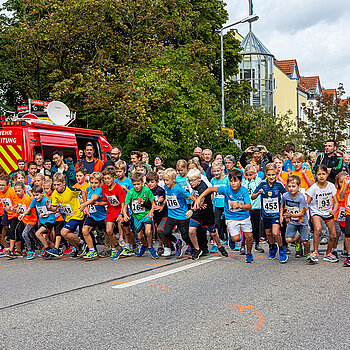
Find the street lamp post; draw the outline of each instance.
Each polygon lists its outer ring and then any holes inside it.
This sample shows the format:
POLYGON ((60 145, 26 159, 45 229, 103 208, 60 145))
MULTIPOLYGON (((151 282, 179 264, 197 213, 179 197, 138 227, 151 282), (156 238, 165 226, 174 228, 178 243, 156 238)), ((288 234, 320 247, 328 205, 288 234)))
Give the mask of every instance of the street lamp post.
POLYGON ((223 34, 224 30, 239 24, 248 22, 251 23, 258 20, 260 18, 256 15, 251 15, 239 21, 221 28, 221 34, 220 32, 221 40, 221 80, 222 100, 222 127, 226 126, 225 125, 225 104, 224 83, 224 61, 223 40, 223 34))

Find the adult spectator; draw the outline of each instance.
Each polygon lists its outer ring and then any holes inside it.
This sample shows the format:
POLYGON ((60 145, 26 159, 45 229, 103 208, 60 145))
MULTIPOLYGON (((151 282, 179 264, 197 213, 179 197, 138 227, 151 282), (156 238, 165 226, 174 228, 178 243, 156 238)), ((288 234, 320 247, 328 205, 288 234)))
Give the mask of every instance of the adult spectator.
POLYGON ((347 171, 349 174, 350 168, 350 155, 348 154, 344 154, 343 159, 343 161, 347 167, 347 171))
POLYGON ((287 159, 285 161, 282 170, 286 172, 293 171, 295 170, 291 160, 295 152, 295 145, 291 142, 289 142, 284 145, 283 150, 282 148, 283 153, 287 159))
POLYGON ((202 157, 202 149, 200 147, 196 147, 193 152, 193 155, 198 155, 201 159, 202 157))
POLYGON ((56 173, 61 173, 65 176, 66 186, 71 187, 77 182, 76 179, 76 171, 73 162, 69 157, 65 161, 64 159, 63 152, 61 151, 54 151, 52 155, 53 156, 53 160, 55 164, 53 165, 51 170, 52 172, 52 176, 56 173))
POLYGON ((143 152, 141 153, 142 155, 142 162, 146 165, 147 173, 151 172, 152 171, 153 171, 152 167, 149 163, 149 156, 147 152, 143 152))
POLYGON ((44 167, 43 162, 44 164, 44 159, 43 154, 39 153, 37 153, 36 155, 35 153, 34 160, 35 164, 36 162, 37 168, 37 172, 43 174, 44 174, 44 167))
POLYGON ((164 160, 161 156, 157 155, 154 159, 154 169, 156 169, 158 167, 164 167, 164 160))
POLYGON ((122 154, 122 151, 120 147, 118 146, 116 146, 112 148, 111 153, 111 159, 108 160, 104 162, 104 163, 101 170, 102 171, 108 166, 115 166, 116 162, 119 161, 122 154))
MULTIPOLYGON (((103 164, 103 163, 100 159, 96 158, 94 158, 94 154, 95 150, 93 145, 91 143, 87 143, 84 151, 85 157, 81 165, 83 167, 87 170, 88 175, 93 173, 94 172, 100 172, 102 168, 103 164)), ((78 166, 80 164, 77 164, 77 168, 78 166)))
POLYGON ((315 173, 316 166, 320 164, 324 164, 327 168, 328 172, 328 176, 327 180, 333 183, 334 185, 335 181, 335 177, 338 173, 342 171, 343 164, 343 160, 342 158, 337 156, 336 154, 337 148, 337 144, 335 140, 327 140, 325 144, 325 149, 324 153, 319 154, 312 169, 312 171, 315 173))
POLYGON ((230 171, 235 169, 241 171, 241 172, 243 171, 235 167, 235 157, 232 155, 228 155, 224 158, 225 170, 224 168, 224 173, 226 174, 230 171))
POLYGON ((18 167, 17 169, 12 171, 9 173, 10 179, 10 184, 12 187, 12 177, 19 171, 21 171, 25 172, 24 167, 25 169, 25 160, 23 159, 18 159, 17 162, 17 167, 18 167))
MULTIPOLYGON (((348 172, 348 167, 346 163, 345 163, 343 159, 342 166, 341 171, 342 172, 348 172)), ((337 149, 336 151, 336 155, 341 158, 342 158, 342 160, 344 156, 344 152, 340 151, 342 150, 337 149)))
POLYGON ((128 173, 128 177, 131 178, 132 172, 134 169, 137 162, 141 161, 142 157, 142 153, 139 151, 131 151, 130 156, 131 164, 129 166, 128 173))
POLYGON ((51 179, 52 175, 52 163, 50 159, 46 159, 44 162, 44 175, 50 177, 51 179))
POLYGON ((206 173, 207 170, 211 165, 212 151, 209 149, 204 149, 203 152, 202 156, 203 160, 203 169, 206 173))
POLYGON ((245 168, 247 164, 249 164, 250 160, 247 160, 247 153, 252 153, 252 159, 256 159, 255 160, 259 166, 259 171, 261 171, 265 173, 265 168, 267 164, 272 162, 272 158, 273 156, 271 152, 267 151, 266 147, 262 144, 258 143, 257 146, 251 146, 246 149, 242 154, 239 160, 243 168, 245 168))

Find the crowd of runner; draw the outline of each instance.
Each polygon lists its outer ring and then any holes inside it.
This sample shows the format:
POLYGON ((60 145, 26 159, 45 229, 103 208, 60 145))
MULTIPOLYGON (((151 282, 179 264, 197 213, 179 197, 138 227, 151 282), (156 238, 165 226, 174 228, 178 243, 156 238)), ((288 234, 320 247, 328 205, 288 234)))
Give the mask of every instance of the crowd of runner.
POLYGON ((323 260, 332 263, 339 262, 339 254, 344 258, 343 266, 350 266, 350 185, 349 168, 350 156, 339 151, 334 140, 328 140, 325 145, 325 152, 320 154, 311 151, 306 160, 304 155, 295 151, 295 146, 291 143, 285 144, 280 154, 272 155, 262 143, 246 149, 237 161, 233 155, 214 154, 208 149, 195 148, 189 159, 179 159, 175 168, 166 168, 162 156, 156 156, 151 166, 147 152, 134 151, 130 152, 130 165, 122 159, 121 147, 114 147, 111 152, 111 159, 104 162, 94 157, 95 151, 92 144, 88 142, 75 165, 72 158, 65 158, 61 151, 54 151, 51 159, 44 159, 42 154, 36 154, 34 160, 27 163, 22 158, 17 161, 18 169, 7 174, 0 167, 0 256, 9 258, 26 257, 29 261, 38 255, 45 259, 68 255, 85 260, 93 260, 99 257, 109 257, 113 260, 134 255, 142 257, 147 251, 152 258, 167 257, 181 258, 184 254, 194 260, 210 253, 228 256, 227 247, 244 255, 247 263, 253 262, 253 250, 260 254, 267 250, 267 259, 274 260, 278 255, 280 263, 286 263, 291 250, 295 250, 294 258, 305 258, 307 263, 313 264, 319 261, 319 244, 327 244, 323 260), (338 242, 344 234, 344 244, 338 249, 338 242), (99 244, 104 244, 103 250, 98 251, 99 244))

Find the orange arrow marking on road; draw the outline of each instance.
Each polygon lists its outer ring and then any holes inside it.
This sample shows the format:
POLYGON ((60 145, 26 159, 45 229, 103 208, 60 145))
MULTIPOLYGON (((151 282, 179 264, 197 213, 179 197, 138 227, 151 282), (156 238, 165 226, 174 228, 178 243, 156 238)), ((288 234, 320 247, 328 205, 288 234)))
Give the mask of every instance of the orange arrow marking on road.
POLYGON ((151 264, 147 264, 145 265, 149 267, 154 266, 159 266, 169 263, 167 262, 160 262, 162 263, 151 264))
MULTIPOLYGON (((150 285, 157 286, 161 288, 161 291, 167 291, 168 289, 168 288, 162 285, 149 283, 140 283, 138 284, 150 285)), ((126 282, 118 281, 116 282, 109 282, 109 284, 125 284, 130 282, 126 282)))
POLYGON ((261 326, 263 322, 263 318, 260 313, 256 310, 258 308, 254 306, 241 305, 233 304, 229 304, 230 306, 234 306, 238 308, 242 314, 245 310, 243 309, 246 309, 250 310, 254 312, 258 315, 259 319, 259 323, 255 329, 259 329, 261 326))

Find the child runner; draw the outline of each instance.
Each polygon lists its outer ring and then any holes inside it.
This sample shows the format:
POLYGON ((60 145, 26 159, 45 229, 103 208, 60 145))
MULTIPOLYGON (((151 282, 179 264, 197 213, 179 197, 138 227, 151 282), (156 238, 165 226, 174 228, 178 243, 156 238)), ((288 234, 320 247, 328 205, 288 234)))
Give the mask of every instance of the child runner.
MULTIPOLYGON (((332 254, 336 256, 338 259, 337 247, 339 240, 340 236, 341 238, 342 233, 345 234, 345 223, 346 217, 345 206, 345 202, 344 198, 341 199, 339 195, 345 179, 348 175, 348 173, 346 172, 341 172, 336 175, 335 180, 335 184, 337 191, 337 197, 339 204, 338 209, 335 214, 335 221, 336 227, 337 239, 334 246, 332 250, 332 254)), ((347 258, 347 254, 345 246, 345 240, 344 243, 344 248, 342 252, 342 256, 346 256, 347 258)))
POLYGON ((18 197, 18 202, 17 211, 20 215, 19 214, 19 219, 20 223, 18 227, 18 234, 21 235, 25 243, 27 251, 27 259, 29 260, 33 259, 35 254, 35 250, 33 244, 34 230, 34 226, 37 221, 37 217, 35 209, 30 209, 28 214, 24 215, 30 205, 32 200, 30 196, 25 192, 25 186, 23 182, 15 182, 14 189, 18 197))
POLYGON ((310 169, 307 169, 305 165, 304 166, 305 159, 304 155, 300 153, 294 153, 291 159, 294 170, 289 173, 289 175, 295 175, 299 177, 301 181, 300 188, 301 193, 305 193, 308 189, 311 186, 315 183, 313 175, 310 169))
MULTIPOLYGON (((218 194, 216 191, 213 196, 213 203, 215 208, 214 213, 216 230, 222 241, 226 241, 226 225, 224 224, 224 220, 223 216, 224 212, 224 195, 218 194)), ((229 186, 229 181, 228 176, 224 175, 221 161, 214 161, 211 167, 211 171, 214 176, 210 182, 212 186, 216 187, 229 186)), ((210 252, 211 253, 216 253, 219 247, 214 243, 210 252)))
POLYGON ((284 161, 284 159, 282 155, 276 154, 272 159, 274 164, 275 163, 277 165, 278 171, 278 175, 277 180, 281 182, 284 185, 286 185, 287 180, 288 176, 288 172, 283 171, 284 161))
POLYGON ((251 196, 252 200, 256 199, 260 193, 261 197, 262 218, 265 230, 269 243, 269 260, 275 260, 278 249, 279 249, 280 263, 286 263, 288 259, 285 249, 282 244, 282 239, 280 231, 280 201, 281 197, 286 190, 282 183, 276 180, 278 172, 277 164, 273 163, 270 163, 266 165, 265 171, 266 179, 261 182, 256 188, 251 196))
MULTIPOLYGON (((253 238, 255 242, 255 250, 261 253, 264 253, 264 249, 260 245, 260 233, 261 211, 261 203, 260 198, 257 198, 251 202, 252 206, 250 213, 250 217, 252 224, 253 238)), ((255 165, 248 164, 244 170, 244 178, 241 185, 248 189, 249 195, 251 196, 256 188, 261 182, 261 178, 257 176, 257 171, 255 165)), ((243 236, 243 255, 245 255, 244 240, 243 236)))
MULTIPOLYGON (((193 260, 199 259, 199 258, 202 253, 202 251, 199 246, 197 236, 197 232, 198 226, 209 232, 212 238, 215 242, 221 254, 226 257, 229 255, 222 245, 218 234, 215 228, 215 218, 212 204, 212 200, 210 195, 203 196, 203 198, 198 209, 191 209, 192 214, 190 218, 189 229, 189 235, 191 240, 194 247, 194 251, 192 257, 193 260)), ((188 180, 192 188, 192 195, 198 198, 208 187, 205 183, 201 178, 201 172, 197 169, 191 169, 187 175, 188 180)))
POLYGON ((282 227, 285 218, 286 226, 286 241, 289 243, 295 242, 296 258, 301 258, 302 256, 301 241, 304 246, 307 259, 310 255, 310 251, 309 232, 307 211, 308 209, 308 205, 304 195, 300 191, 300 187, 301 181, 299 176, 295 175, 290 175, 287 180, 287 185, 289 192, 283 194, 281 201, 280 222, 282 227), (296 236, 298 231, 301 236, 296 236), (285 208, 287 212, 283 212, 285 208))
POLYGON ((158 251, 158 255, 162 255, 164 252, 164 246, 162 240, 158 231, 158 227, 162 227, 162 222, 164 225, 165 219, 167 216, 167 210, 165 198, 165 192, 164 188, 163 188, 158 185, 159 181, 159 175, 155 172, 149 172, 146 176, 147 184, 154 196, 155 203, 154 218, 153 216, 154 230, 155 234, 157 234, 159 244, 158 251))
POLYGON ((165 246, 163 256, 168 257, 171 255, 171 242, 176 244, 175 257, 178 258, 182 257, 183 253, 182 249, 184 245, 183 241, 185 241, 188 245, 192 247, 192 244, 188 234, 189 225, 189 221, 188 219, 191 213, 188 209, 187 200, 195 200, 197 199, 182 187, 176 183, 176 170, 169 168, 163 172, 163 178, 165 185, 165 191, 168 210, 168 215, 162 228, 162 240, 165 246), (176 238, 173 234, 173 230, 176 226, 179 230, 183 240, 176 238))
POLYGON ((211 193, 218 193, 225 196, 224 213, 227 227, 228 227, 230 237, 229 244, 231 249, 235 249, 235 242, 239 242, 241 231, 245 236, 247 248, 246 260, 247 264, 253 262, 253 256, 251 252, 253 242, 252 227, 249 215, 249 211, 251 210, 251 202, 248 190, 242 186, 242 179, 243 175, 241 171, 235 169, 229 171, 228 174, 230 185, 221 187, 211 187, 206 189, 197 199, 194 207, 195 209, 200 208, 202 198, 211 193))
POLYGON ((79 209, 80 202, 78 198, 80 194, 84 202, 86 198, 85 192, 75 188, 67 187, 64 175, 61 173, 55 173, 53 177, 53 186, 55 190, 52 194, 52 203, 47 202, 47 208, 55 214, 58 210, 58 206, 61 213, 65 214, 65 222, 61 232, 62 237, 66 239, 69 243, 77 249, 71 256, 73 258, 79 258, 85 254, 86 246, 83 240, 80 239, 74 232, 84 220, 84 214, 79 209))
POLYGON ((15 192, 13 188, 9 187, 9 175, 2 175, 0 178, 0 199, 2 203, 5 212, 2 218, 3 232, 3 236, 5 239, 4 230, 6 235, 6 227, 8 227, 8 233, 10 241, 9 251, 8 249, 6 256, 10 258, 22 257, 21 241, 16 233, 16 229, 19 222, 18 219, 18 214, 15 209, 18 205, 18 197, 15 192))
MULTIPOLYGON (((312 222, 314 229, 314 235, 313 242, 314 250, 307 260, 310 263, 314 263, 318 262, 318 257, 319 255, 318 250, 322 225, 322 220, 324 221, 329 230, 329 239, 326 253, 322 260, 335 263, 340 260, 330 253, 336 240, 336 231, 334 215, 338 208, 339 204, 336 195, 337 191, 333 183, 327 181, 328 173, 327 167, 323 164, 321 164, 317 166, 316 165, 315 174, 317 182, 306 191, 307 201, 310 206, 310 213, 312 222)), ((340 199, 342 196, 340 192, 340 199)))
POLYGON ((111 246, 111 256, 110 256, 112 260, 119 259, 122 252, 123 251, 114 232, 116 222, 123 221, 122 206, 125 200, 126 196, 125 192, 119 184, 115 183, 116 173, 115 167, 111 166, 107 166, 102 172, 104 184, 102 185, 103 199, 104 204, 107 204, 106 227, 106 232, 109 238, 111 246))
MULTIPOLYGON (((137 250, 136 242, 135 237, 131 229, 131 221, 126 222, 123 220, 122 222, 118 222, 118 225, 120 241, 125 243, 125 245, 121 255, 126 257, 134 255, 137 250)), ((126 194, 133 187, 132 183, 130 179, 126 177, 127 165, 123 160, 118 160, 115 165, 116 171, 116 178, 115 182, 120 185, 126 194)), ((131 216, 131 211, 129 211, 129 216, 131 216)))
POLYGON ((342 266, 349 267, 350 267, 350 196, 349 198, 350 191, 350 186, 349 188, 350 181, 350 177, 348 176, 344 179, 342 187, 340 191, 339 196, 341 199, 344 199, 345 211, 346 215, 345 226, 345 240, 344 238, 345 249, 344 249, 347 253, 347 257, 343 264, 345 264, 342 266))
POLYGON ((82 232, 86 243, 89 249, 87 253, 82 257, 85 259, 90 260, 98 258, 98 256, 91 233, 91 231, 98 227, 105 231, 106 231, 106 211, 105 206, 103 200, 103 195, 101 186, 103 179, 103 174, 95 172, 89 176, 90 185, 87 189, 87 201, 79 206, 80 211, 84 212, 85 208, 88 207, 88 214, 84 222, 82 232))
POLYGON ((133 184, 133 188, 127 193, 124 206, 123 204, 123 211, 124 221, 129 221, 130 219, 128 213, 128 206, 130 206, 134 220, 134 224, 139 241, 141 242, 141 246, 137 254, 140 258, 144 254, 147 248, 153 259, 158 259, 159 257, 153 246, 152 221, 155 205, 154 196, 151 190, 145 186, 143 180, 144 176, 143 173, 135 172, 132 175, 131 180, 133 184), (143 232, 143 228, 147 239, 145 239, 143 232))

